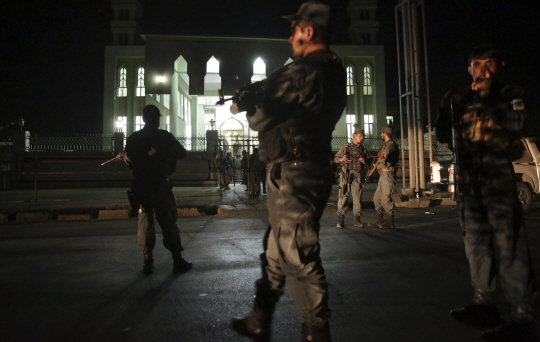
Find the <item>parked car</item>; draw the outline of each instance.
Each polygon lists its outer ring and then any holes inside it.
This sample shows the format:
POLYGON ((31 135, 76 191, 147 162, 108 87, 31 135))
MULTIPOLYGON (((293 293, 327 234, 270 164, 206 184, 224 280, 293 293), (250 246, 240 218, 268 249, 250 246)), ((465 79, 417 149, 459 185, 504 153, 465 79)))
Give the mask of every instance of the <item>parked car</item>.
MULTIPOLYGON (((538 138, 522 138, 522 142, 524 146, 525 150, 521 158, 513 162, 517 185, 519 199, 525 213, 532 205, 533 196, 540 193, 540 142, 538 138)), ((431 189, 438 189, 442 191, 454 192, 454 165, 453 161, 440 162, 432 161, 430 167, 430 182, 428 186, 431 189)))

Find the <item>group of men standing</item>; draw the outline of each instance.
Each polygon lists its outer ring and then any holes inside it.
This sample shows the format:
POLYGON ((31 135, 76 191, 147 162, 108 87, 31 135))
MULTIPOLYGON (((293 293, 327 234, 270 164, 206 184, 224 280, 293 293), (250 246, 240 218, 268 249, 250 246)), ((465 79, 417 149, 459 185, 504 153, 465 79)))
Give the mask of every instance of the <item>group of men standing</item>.
MULTIPOLYGON (((331 338, 329 320, 331 313, 328 303, 328 285, 320 256, 319 232, 321 218, 335 180, 332 164, 331 140, 333 131, 344 110, 346 102, 346 76, 342 61, 328 48, 331 35, 329 6, 313 1, 303 3, 297 14, 284 17, 290 22, 291 34, 288 41, 296 60, 272 73, 265 81, 256 83, 248 90, 238 92, 234 100, 240 111, 246 111, 250 128, 259 132, 260 146, 258 159, 268 165, 268 197, 269 225, 263 241, 264 250, 261 256, 262 277, 257 281, 253 306, 248 316, 233 319, 232 326, 238 333, 258 341, 269 341, 272 316, 286 284, 303 318, 302 341, 329 342, 331 338)), ((450 313, 456 320, 470 324, 482 324, 496 328, 482 332, 486 340, 518 337, 528 341, 535 335, 535 289, 528 246, 511 163, 520 153, 519 133, 526 116, 522 88, 502 84, 499 75, 504 66, 499 50, 489 47, 474 50, 469 59, 469 71, 474 79, 471 87, 451 91, 443 101, 437 128, 438 140, 453 145, 460 170, 457 181, 459 186, 458 201, 466 254, 469 261, 474 293, 471 303, 450 313), (501 324, 494 294, 498 279, 512 308, 510 322, 501 324)), ((178 273, 186 272, 193 266, 182 257, 182 246, 176 219, 176 203, 167 176, 174 171, 176 160, 186 157, 186 151, 170 133, 158 129, 160 113, 156 106, 149 105, 143 111, 144 129, 131 135, 125 147, 133 170, 132 194, 139 203, 139 240, 144 256, 144 272, 149 275, 153 270, 152 250, 155 244, 154 213, 163 231, 164 246, 171 251, 174 262, 173 270, 178 273)), ((345 145, 334 158, 335 162, 342 163, 340 197, 338 205, 339 227, 343 228, 348 198, 353 196, 354 227, 361 227, 362 171, 370 166, 370 159, 362 143, 364 132, 356 128, 352 143, 345 145)), ((391 127, 384 127, 380 133, 384 143, 368 173, 376 170, 380 176, 374 199, 377 218, 367 226, 381 228, 394 228, 394 207, 391 196, 394 189, 399 150, 391 138, 391 127)))
POLYGON ((341 164, 339 197, 337 205, 338 222, 337 228, 345 228, 345 215, 348 209, 349 198, 353 197, 354 228, 364 228, 360 218, 362 214, 361 206, 364 178, 368 178, 371 172, 375 170, 379 173, 379 182, 373 200, 377 214, 377 219, 367 224, 369 228, 394 229, 394 207, 392 196, 396 179, 397 164, 399 160, 399 148, 392 139, 392 127, 384 126, 380 133, 384 143, 378 153, 377 158, 373 163, 362 142, 365 136, 364 131, 356 126, 352 142, 344 145, 335 155, 334 161, 341 164), (362 172, 371 167, 366 173, 362 172))

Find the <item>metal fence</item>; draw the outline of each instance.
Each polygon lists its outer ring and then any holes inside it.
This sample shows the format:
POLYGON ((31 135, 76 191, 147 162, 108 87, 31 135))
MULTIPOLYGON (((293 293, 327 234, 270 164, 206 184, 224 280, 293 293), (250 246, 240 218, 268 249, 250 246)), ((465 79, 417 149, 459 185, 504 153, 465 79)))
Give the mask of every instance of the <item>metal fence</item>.
MULTIPOLYGON (((27 132, 26 139, 26 150, 57 151, 99 151, 110 152, 114 151, 114 134, 83 134, 61 135, 32 135, 27 132)), ((205 136, 199 136, 195 137, 175 137, 188 151, 201 151, 203 152, 207 150, 207 140, 205 136)), ((434 160, 439 161, 444 161, 451 160, 453 156, 447 145, 434 142, 434 160)), ((368 151, 378 151, 384 143, 380 137, 366 137, 362 143, 368 151)), ((331 142, 332 150, 337 151, 345 144, 351 141, 347 136, 333 136, 331 142)), ((219 139, 219 145, 223 147, 237 147, 234 145, 246 145, 246 138, 242 137, 241 141, 234 140, 228 142, 222 135, 219 139)), ((259 145, 258 137, 249 137, 250 142, 249 145, 255 147, 259 145)), ((424 139, 424 148, 427 152, 430 148, 427 134, 424 139)), ((409 146, 408 138, 405 138, 403 149, 408 150, 409 146)), ((401 147, 401 139, 395 139, 396 143, 401 147)), ((125 134, 122 141, 125 147, 125 134)))
POLYGON ((114 134, 87 134, 59 135, 50 134, 45 136, 37 135, 26 134, 26 150, 57 151, 102 151, 109 152, 114 150, 114 134))
POLYGON ((197 136, 199 137, 176 137, 176 138, 182 145, 186 150, 191 151, 205 151, 207 150, 206 141, 206 137, 202 136, 197 136))

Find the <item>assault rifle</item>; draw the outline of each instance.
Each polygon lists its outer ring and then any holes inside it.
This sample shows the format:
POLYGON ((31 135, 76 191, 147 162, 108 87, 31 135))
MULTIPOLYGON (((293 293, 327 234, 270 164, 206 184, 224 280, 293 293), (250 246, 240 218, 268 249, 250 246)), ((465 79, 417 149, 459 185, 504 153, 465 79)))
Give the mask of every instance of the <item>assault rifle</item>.
POLYGON ((101 166, 102 166, 113 161, 124 161, 125 164, 126 162, 126 165, 129 165, 129 161, 130 161, 125 152, 121 152, 113 158, 102 163, 101 162, 101 166))
POLYGON ((386 156, 386 149, 384 149, 380 154, 378 157, 378 159, 373 163, 371 168, 370 168, 366 174, 366 178, 365 179, 367 183, 369 180, 370 175, 377 169, 378 164, 382 162, 385 158, 386 156))

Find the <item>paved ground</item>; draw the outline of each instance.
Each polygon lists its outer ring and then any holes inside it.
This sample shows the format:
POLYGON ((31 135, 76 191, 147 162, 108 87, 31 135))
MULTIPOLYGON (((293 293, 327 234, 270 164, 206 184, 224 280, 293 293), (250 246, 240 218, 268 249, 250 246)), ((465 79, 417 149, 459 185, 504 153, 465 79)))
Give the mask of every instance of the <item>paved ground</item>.
MULTIPOLYGON (((0 191, 0 221, 15 221, 18 213, 44 212, 50 215, 51 219, 57 219, 59 215, 87 214, 94 219, 100 217, 100 211, 108 211, 130 208, 126 193, 128 188, 92 188, 70 189, 38 189, 37 191, 28 189, 6 190, 0 191)), ((195 208, 202 214, 212 215, 217 213, 219 207, 228 210, 266 210, 266 194, 262 194, 256 198, 248 198, 244 185, 231 185, 231 190, 221 191, 216 187, 174 187, 173 189, 179 208, 195 208)), ((364 185, 363 204, 365 208, 373 208, 372 198, 378 183, 368 183, 364 185)), ((329 200, 329 205, 336 205, 338 198, 338 188, 336 183, 329 200)), ((402 183, 396 183, 395 200, 399 201, 402 183)), ((431 205, 438 205, 441 203, 433 201, 431 205)))
MULTIPOLYGON (((2 341, 234 341, 248 341, 234 333, 228 326, 231 317, 248 313, 254 291, 253 281, 259 276, 258 256, 267 222, 265 211, 231 211, 228 219, 215 215, 179 219, 186 257, 195 263, 192 271, 179 277, 172 275, 170 257, 157 238, 155 274, 147 278, 140 274, 142 257, 135 238, 136 220, 93 220, 81 222, 5 223, 0 228, 0 333, 2 341)), ((455 208, 396 209, 396 231, 336 229, 335 208, 329 207, 323 217, 321 231, 322 257, 330 285, 330 301, 333 312, 331 323, 334 342, 437 341, 480 341, 478 330, 454 322, 448 315, 449 309, 470 300, 470 281, 455 208)), ((301 321, 291 298, 287 293, 279 303, 273 326, 273 341, 299 341, 301 321)), ((536 273, 540 270, 540 205, 534 202, 534 209, 526 216, 532 256, 536 273)), ((364 222, 374 218, 373 210, 364 210, 364 222)), ((346 223, 352 224, 352 216, 348 215, 346 223)))

